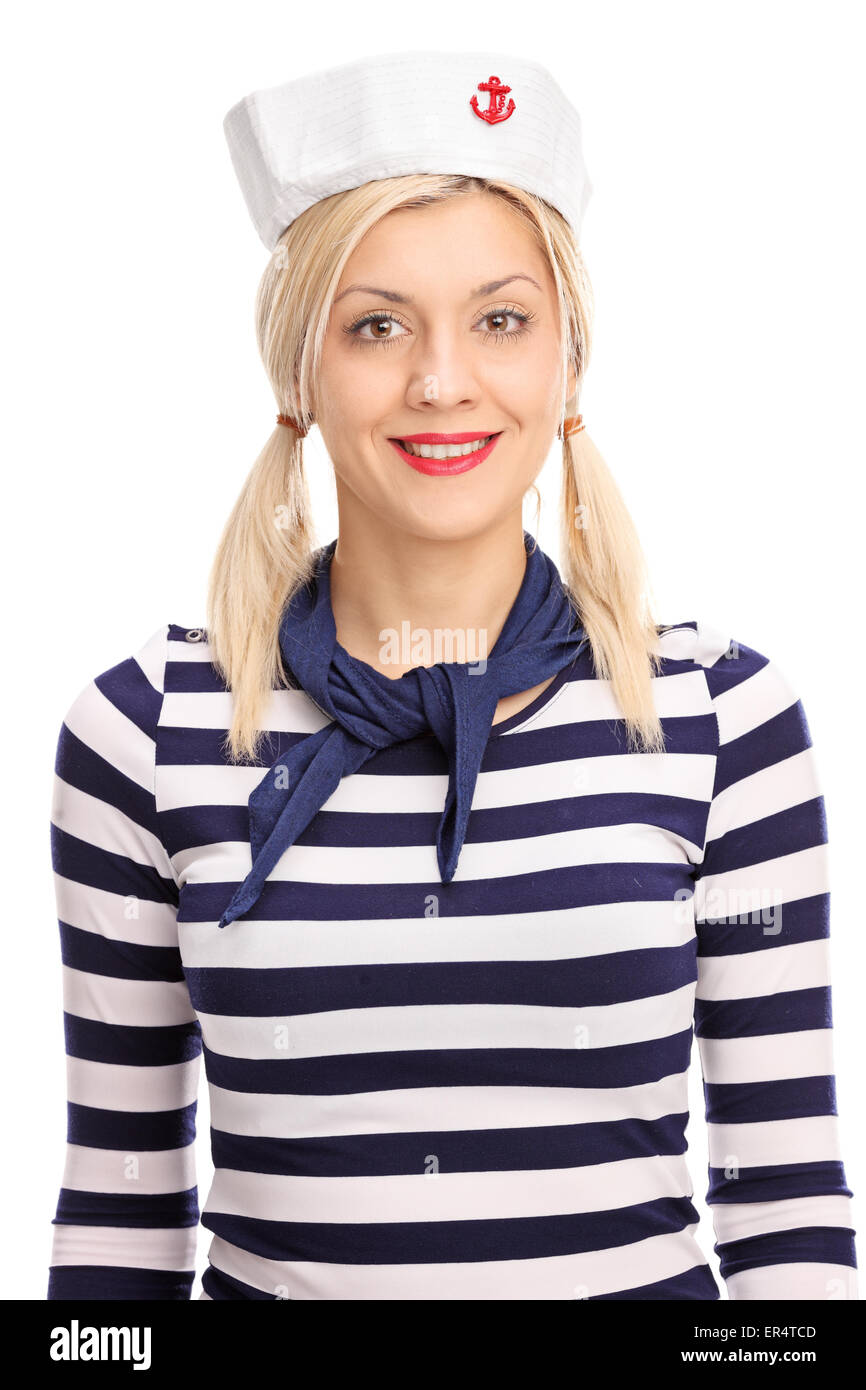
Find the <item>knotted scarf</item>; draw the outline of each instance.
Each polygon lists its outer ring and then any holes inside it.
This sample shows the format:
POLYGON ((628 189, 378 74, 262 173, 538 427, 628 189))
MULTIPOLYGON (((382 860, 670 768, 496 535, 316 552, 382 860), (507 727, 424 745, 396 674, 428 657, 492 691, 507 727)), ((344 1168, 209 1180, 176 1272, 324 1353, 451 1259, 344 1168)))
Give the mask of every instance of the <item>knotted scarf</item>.
POLYGON ((330 596, 330 567, 338 539, 314 552, 312 577, 290 597, 280 622, 279 643, 284 667, 332 722, 292 746, 265 775, 248 799, 252 868, 233 895, 218 924, 221 928, 248 912, 257 901, 269 873, 346 776, 358 770, 376 751, 431 731, 448 757, 448 788, 435 842, 441 882, 453 879, 466 832, 477 777, 500 698, 532 689, 575 659, 589 640, 568 598, 556 566, 525 530, 526 565, 521 586, 490 654, 476 662, 442 661, 428 667, 418 666, 393 679, 351 655, 338 643, 330 596))

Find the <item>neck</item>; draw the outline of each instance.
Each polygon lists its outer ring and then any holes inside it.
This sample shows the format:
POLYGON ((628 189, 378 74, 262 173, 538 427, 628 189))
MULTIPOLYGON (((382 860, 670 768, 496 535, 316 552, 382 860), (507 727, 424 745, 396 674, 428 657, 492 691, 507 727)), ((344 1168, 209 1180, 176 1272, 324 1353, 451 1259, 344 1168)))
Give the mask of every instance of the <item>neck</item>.
POLYGON ((395 679, 411 668, 443 660, 480 660, 491 652, 522 584, 526 562, 521 513, 517 512, 478 536, 457 540, 430 539, 395 530, 375 519, 374 525, 350 523, 341 515, 339 537, 331 566, 331 601, 339 643, 353 656, 395 679), (396 634, 396 642, 379 635, 390 632, 396 634))

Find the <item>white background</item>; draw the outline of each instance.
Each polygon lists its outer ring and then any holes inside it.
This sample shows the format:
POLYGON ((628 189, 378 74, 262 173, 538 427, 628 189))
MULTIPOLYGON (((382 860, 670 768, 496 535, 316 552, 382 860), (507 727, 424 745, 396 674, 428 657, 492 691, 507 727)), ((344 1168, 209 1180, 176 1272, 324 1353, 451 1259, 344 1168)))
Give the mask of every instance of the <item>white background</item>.
MULTIPOLYGON (((704 620, 777 661, 803 699, 822 773, 830 829, 837 1084, 848 1185, 862 1194, 863 715, 864 220, 863 5, 760 0, 459 4, 296 5, 284 3, 31 4, 6 17, 1 79, 6 205, 2 224, 5 650, 5 864, 3 1053, 5 1238, 2 1297, 43 1300, 66 1126, 60 964, 48 838, 51 773, 61 718, 88 680, 137 650, 162 623, 203 624, 206 577, 222 523, 272 424, 275 406, 253 340, 253 298, 267 255, 247 216, 221 129, 225 111, 246 92, 368 54, 425 47, 522 53, 546 64, 580 109, 593 192, 582 240, 597 299, 596 341, 581 408, 637 522, 653 573, 657 621, 704 620)), ((703 1248, 716 1271, 707 1209, 705 1129, 696 1049, 689 1154, 703 1248)), ((328 461, 314 432, 310 444, 320 544, 336 534, 328 461)), ((544 472, 541 544, 556 558, 557 449, 544 472)), ((198 1147, 201 1203, 210 1185, 207 1095, 202 1076, 198 1147)), ((200 1232, 199 1266, 205 1268, 209 1232, 200 1232)))

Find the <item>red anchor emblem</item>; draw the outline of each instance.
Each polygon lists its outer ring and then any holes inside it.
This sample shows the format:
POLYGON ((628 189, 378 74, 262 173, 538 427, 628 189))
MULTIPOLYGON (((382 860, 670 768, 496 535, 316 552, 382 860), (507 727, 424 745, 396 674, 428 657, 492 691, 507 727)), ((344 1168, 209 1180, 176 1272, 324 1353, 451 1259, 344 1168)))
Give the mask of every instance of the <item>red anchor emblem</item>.
POLYGON ((513 99, 509 99, 506 109, 505 104, 505 98, 511 90, 509 86, 502 84, 497 76, 491 75, 488 81, 477 85, 479 91, 489 93, 489 104, 487 109, 482 110, 479 106, 477 97, 473 94, 470 103, 476 115, 490 124, 498 123, 510 117, 516 107, 513 99))

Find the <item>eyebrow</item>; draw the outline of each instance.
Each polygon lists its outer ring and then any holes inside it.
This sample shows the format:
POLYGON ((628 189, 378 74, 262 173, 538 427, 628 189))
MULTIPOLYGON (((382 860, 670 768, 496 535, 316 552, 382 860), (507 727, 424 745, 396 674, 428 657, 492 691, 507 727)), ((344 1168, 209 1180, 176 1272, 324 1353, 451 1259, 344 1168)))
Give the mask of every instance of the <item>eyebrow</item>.
MULTIPOLYGON (((336 303, 347 295, 354 292, 363 292, 375 295, 393 303, 410 304, 414 303, 413 297, 380 287, 363 284, 353 284, 342 291, 332 302, 336 303)), ((528 281, 541 291, 541 286, 530 275, 523 273, 517 273, 503 278, 485 283, 470 292, 469 299, 473 299, 493 293, 511 282, 521 279, 528 281)))

